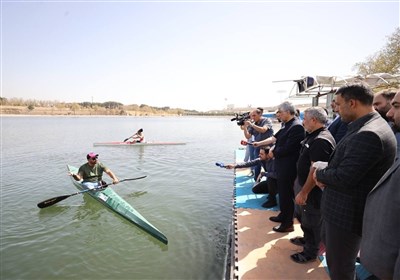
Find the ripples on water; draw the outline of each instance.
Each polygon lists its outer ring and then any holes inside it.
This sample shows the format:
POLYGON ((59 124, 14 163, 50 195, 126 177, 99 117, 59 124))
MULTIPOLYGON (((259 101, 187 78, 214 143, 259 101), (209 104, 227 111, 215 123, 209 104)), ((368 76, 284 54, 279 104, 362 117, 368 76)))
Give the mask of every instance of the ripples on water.
MULTIPOLYGON (((1 279, 213 279, 222 278, 228 227, 231 220, 233 172, 215 167, 215 161, 232 162, 235 149, 243 137, 242 131, 227 118, 171 118, 89 117, 2 117, 1 204, 1 279), (67 199, 49 208, 41 209, 36 207, 36 203, 52 197, 76 192, 67 174, 66 163, 78 166, 86 161, 85 156, 88 151, 95 151, 100 154, 100 160, 110 167, 120 179, 148 175, 144 180, 124 182, 112 188, 169 238, 168 247, 88 197, 79 195, 67 199), (139 128, 143 127, 147 139, 157 141, 185 141, 188 145, 180 146, 114 147, 92 147, 94 142, 122 140, 139 128)), ((106 174, 106 181, 110 181, 106 174)))

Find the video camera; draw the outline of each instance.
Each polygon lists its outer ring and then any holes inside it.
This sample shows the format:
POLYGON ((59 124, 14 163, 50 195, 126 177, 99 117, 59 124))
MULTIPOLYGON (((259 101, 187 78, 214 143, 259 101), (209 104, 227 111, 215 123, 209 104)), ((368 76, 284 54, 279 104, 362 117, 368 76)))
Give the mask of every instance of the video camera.
POLYGON ((250 112, 246 112, 241 114, 235 113, 235 117, 230 120, 232 121, 236 121, 238 126, 243 126, 245 121, 250 119, 250 112))

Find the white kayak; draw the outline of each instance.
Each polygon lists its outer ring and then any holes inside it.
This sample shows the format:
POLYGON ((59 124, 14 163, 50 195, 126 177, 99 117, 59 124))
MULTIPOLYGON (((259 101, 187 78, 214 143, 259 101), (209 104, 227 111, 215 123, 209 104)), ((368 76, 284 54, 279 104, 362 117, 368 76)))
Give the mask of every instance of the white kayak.
POLYGON ((130 146, 128 147, 135 146, 148 146, 167 145, 184 145, 187 143, 183 142, 126 142, 118 141, 115 141, 111 142, 98 142, 93 144, 93 146, 130 146))

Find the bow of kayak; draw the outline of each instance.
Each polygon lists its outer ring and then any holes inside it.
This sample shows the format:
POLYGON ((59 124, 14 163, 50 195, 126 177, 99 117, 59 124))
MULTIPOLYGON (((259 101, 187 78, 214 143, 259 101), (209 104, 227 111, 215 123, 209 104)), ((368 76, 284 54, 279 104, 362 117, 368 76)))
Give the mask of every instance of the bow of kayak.
MULTIPOLYGON (((102 204, 108 208, 121 216, 132 223, 159 240, 165 244, 168 244, 168 240, 166 236, 158 229, 153 225, 135 209, 114 191, 111 187, 107 187, 107 188, 101 191, 91 191, 84 193, 89 195, 102 204)), ((85 188, 81 183, 72 179, 74 186, 79 190, 84 190, 85 188)), ((71 173, 75 174, 78 172, 78 168, 68 165, 68 169, 71 173)))

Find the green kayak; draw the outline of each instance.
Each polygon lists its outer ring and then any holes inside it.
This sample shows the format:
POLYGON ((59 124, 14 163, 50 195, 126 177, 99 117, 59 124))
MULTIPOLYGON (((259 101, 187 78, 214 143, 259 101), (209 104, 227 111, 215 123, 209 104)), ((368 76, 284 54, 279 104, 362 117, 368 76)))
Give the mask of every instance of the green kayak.
MULTIPOLYGON (((101 191, 91 191, 84 193, 89 195, 99 202, 123 217, 129 221, 133 223, 165 244, 169 243, 168 242, 167 237, 159 230, 148 221, 137 211, 114 191, 111 187, 107 187, 107 188, 101 191)), ((73 183, 77 189, 81 191, 85 189, 81 183, 75 180, 71 177, 73 183)), ((72 174, 76 174, 78 172, 78 168, 73 166, 67 165, 68 169, 72 174)))

